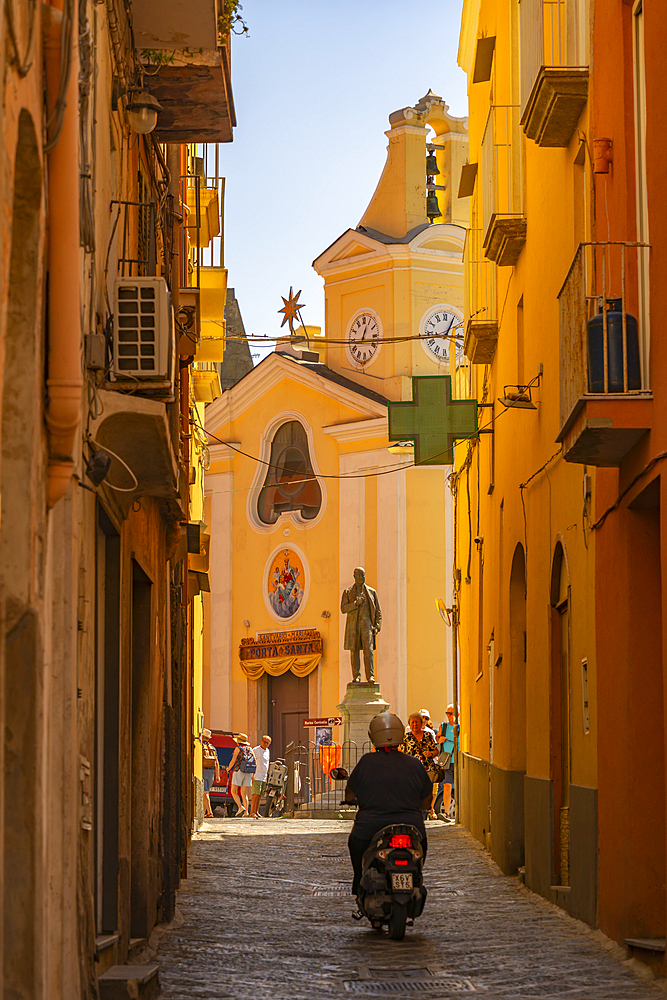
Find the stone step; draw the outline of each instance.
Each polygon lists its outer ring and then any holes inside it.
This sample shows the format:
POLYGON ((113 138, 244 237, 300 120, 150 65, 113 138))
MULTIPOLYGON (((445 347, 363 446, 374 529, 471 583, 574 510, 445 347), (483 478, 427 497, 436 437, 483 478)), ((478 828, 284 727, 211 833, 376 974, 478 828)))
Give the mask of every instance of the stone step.
POLYGON ((630 938, 624 939, 626 945, 634 949, 664 953, 666 949, 666 940, 663 936, 662 938, 630 938))
POLYGON ((100 1000, 155 1000, 159 997, 160 989, 157 964, 149 965, 117 965, 110 968, 98 978, 100 1000))

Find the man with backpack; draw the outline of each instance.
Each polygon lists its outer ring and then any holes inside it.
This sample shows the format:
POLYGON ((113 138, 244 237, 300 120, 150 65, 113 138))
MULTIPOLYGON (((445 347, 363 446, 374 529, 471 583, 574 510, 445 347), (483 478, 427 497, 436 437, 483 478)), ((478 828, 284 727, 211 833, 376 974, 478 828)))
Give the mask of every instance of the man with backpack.
POLYGON ((256 760, 246 734, 240 732, 236 737, 237 746, 234 750, 228 769, 232 773, 231 792, 234 800, 238 807, 237 818, 250 815, 250 795, 253 778, 257 768, 256 760))

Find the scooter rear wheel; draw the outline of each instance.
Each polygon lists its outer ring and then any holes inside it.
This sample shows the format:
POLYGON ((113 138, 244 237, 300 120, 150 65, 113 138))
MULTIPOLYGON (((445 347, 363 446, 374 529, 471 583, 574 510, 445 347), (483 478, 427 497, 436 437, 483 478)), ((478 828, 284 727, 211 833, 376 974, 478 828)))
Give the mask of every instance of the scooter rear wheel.
POLYGON ((397 940, 401 940, 404 938, 407 918, 407 903, 398 903, 394 901, 388 927, 388 935, 390 939, 397 940))

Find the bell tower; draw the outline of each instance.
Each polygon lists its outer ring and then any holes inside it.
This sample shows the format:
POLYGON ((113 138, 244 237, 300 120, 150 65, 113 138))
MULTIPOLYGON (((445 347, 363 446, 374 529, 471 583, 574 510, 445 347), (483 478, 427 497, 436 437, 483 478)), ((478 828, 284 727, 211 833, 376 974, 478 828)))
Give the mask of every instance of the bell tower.
POLYGON ((468 208, 467 198, 458 198, 458 184, 462 165, 467 161, 467 119, 450 116, 445 101, 430 91, 413 107, 406 107, 389 115, 387 160, 376 189, 358 226, 343 233, 312 265, 325 281, 326 319, 324 362, 331 368, 390 399, 403 399, 409 392, 411 375, 448 373, 455 360, 454 336, 463 330, 463 249, 468 208))

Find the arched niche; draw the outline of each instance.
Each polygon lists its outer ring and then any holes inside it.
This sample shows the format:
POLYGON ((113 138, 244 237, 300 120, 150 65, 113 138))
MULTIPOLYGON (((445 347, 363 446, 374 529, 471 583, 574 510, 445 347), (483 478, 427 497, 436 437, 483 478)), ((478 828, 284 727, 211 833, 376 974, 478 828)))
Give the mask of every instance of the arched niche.
POLYGON ((510 723, 512 738, 512 769, 522 771, 526 770, 526 676, 527 642, 526 585, 526 565, 523 545, 518 543, 514 551, 511 568, 509 588, 510 632, 510 723))
POLYGON ((4 953, 3 976, 6 996, 26 997, 38 994, 40 923, 43 919, 38 865, 40 857, 40 787, 39 732, 42 713, 42 656, 39 620, 31 600, 37 560, 36 511, 41 502, 39 430, 41 426, 41 396, 36 364, 41 356, 40 277, 40 222, 42 175, 36 133, 31 116, 25 109, 20 112, 15 160, 11 230, 11 242, 2 387, 1 450, 0 590, 3 606, 4 786, 3 831, 4 870, 3 875, 4 953))

